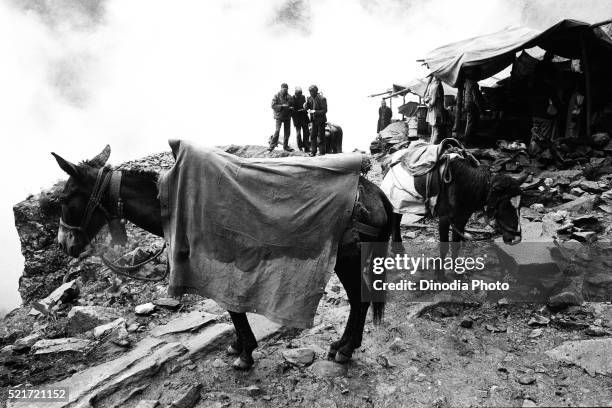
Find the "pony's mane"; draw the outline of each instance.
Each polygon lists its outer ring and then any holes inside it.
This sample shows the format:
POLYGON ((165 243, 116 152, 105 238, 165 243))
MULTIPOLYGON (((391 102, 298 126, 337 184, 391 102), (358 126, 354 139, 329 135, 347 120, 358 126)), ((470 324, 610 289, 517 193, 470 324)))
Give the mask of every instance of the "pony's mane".
POLYGON ((159 177, 159 173, 153 170, 148 170, 134 169, 124 170, 120 169, 125 175, 130 176, 141 178, 149 179, 150 181, 157 182, 159 177))
MULTIPOLYGON (((119 167, 114 170, 120 170, 127 176, 137 177, 140 178, 147 179, 153 182, 157 182, 159 177, 159 173, 153 170, 133 169, 122 169, 119 167)), ((100 169, 94 165, 88 160, 84 160, 77 165, 80 167, 87 167, 96 169, 100 169)), ((112 166, 106 165, 103 167, 108 170, 112 169, 112 166)))

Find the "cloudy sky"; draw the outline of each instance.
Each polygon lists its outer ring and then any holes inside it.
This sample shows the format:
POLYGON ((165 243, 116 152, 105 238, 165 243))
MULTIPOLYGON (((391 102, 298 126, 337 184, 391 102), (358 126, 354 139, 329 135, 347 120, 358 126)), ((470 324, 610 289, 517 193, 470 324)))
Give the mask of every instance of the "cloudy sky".
POLYGON ((5 308, 17 305, 16 286, 22 263, 11 211, 12 204, 63 176, 48 152, 55 151, 74 162, 94 155, 108 142, 112 147, 111 162, 116 163, 166 149, 168 138, 190 138, 208 145, 236 143, 264 144, 274 128, 269 103, 281 82, 306 87, 315 82, 328 98, 329 120, 343 126, 346 147, 366 149, 374 134, 378 101, 366 96, 426 72, 414 61, 438 45, 520 24, 541 27, 568 16, 596 22, 609 3, 598 0, 584 8, 584 1, 420 0, 221 0, 193 1, 148 0, 0 0, 0 130, 5 150, 2 161, 3 193, 0 202, 0 270, 6 279, 0 290, 5 308))

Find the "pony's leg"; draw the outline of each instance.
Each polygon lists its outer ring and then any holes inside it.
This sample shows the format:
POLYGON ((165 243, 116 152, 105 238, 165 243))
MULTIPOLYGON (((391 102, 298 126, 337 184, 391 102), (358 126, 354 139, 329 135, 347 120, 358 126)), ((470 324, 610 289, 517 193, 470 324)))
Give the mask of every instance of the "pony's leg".
MULTIPOLYGON (((439 219, 438 230, 439 228, 440 252, 440 258, 443 260, 446 256, 448 252, 449 246, 449 238, 450 220, 448 216, 441 216, 439 219)), ((436 267, 436 279, 440 281, 445 280, 444 270, 436 267)))
POLYGON ((392 241, 395 242, 402 242, 401 232, 400 223, 401 225, 402 214, 397 213, 393 213, 392 216, 392 241))
POLYGON ((355 330, 355 349, 361 346, 366 317, 370 304, 369 302, 361 302, 358 322, 358 325, 355 330))
POLYGON ((257 347, 257 343, 245 313, 239 313, 228 311, 233 323, 239 340, 237 340, 243 344, 238 358, 234 361, 233 366, 234 368, 244 370, 249 369, 254 363, 252 356, 252 351, 257 347))
POLYGON ((465 227, 469 219, 469 215, 465 216, 454 217, 454 227, 452 230, 452 241, 453 243, 451 247, 451 257, 454 259, 458 257, 461 246, 461 242, 465 239, 463 237, 465 233, 465 227))
POLYGON ((360 294, 361 286, 361 282, 359 272, 359 264, 355 265, 354 262, 339 262, 336 266, 336 272, 348 296, 350 307, 350 311, 344 332, 340 339, 330 344, 329 357, 333 357, 338 362, 347 362, 351 357, 354 349, 358 347, 356 343, 357 337, 356 333, 359 327, 361 307, 361 298, 360 294))

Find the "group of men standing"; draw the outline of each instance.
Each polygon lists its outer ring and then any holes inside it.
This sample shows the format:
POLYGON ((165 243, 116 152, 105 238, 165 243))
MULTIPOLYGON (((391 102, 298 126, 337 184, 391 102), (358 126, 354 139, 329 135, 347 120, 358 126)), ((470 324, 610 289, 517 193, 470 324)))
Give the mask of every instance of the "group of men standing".
POLYGON ((283 149, 287 151, 294 150, 289 146, 290 128, 290 122, 292 118, 296 130, 297 142, 298 147, 301 151, 308 152, 314 157, 317 153, 317 146, 319 155, 325 155, 325 133, 327 106, 326 98, 320 94, 316 85, 310 85, 309 90, 310 97, 306 98, 302 93, 301 87, 296 87, 293 95, 289 95, 287 83, 283 83, 279 92, 273 96, 271 105, 276 125, 274 135, 270 138, 269 148, 271 152, 278 144, 281 124, 284 132, 283 149), (309 129, 309 123, 312 123, 312 133, 309 129))

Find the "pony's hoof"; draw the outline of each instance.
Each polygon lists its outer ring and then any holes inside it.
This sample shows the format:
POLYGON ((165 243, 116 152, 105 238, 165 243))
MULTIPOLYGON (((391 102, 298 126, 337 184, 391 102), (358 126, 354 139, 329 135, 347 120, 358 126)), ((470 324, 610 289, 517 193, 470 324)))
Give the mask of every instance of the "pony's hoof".
POLYGON ((231 345, 227 347, 226 353, 229 355, 239 355, 240 353, 240 351, 236 349, 231 345))
POLYGON ((246 370, 250 369, 253 365, 253 362, 247 362, 243 360, 239 357, 234 361, 232 365, 234 369, 241 370, 246 370))
POLYGON ((351 356, 347 356, 340 351, 338 351, 335 355, 335 356, 334 360, 338 363, 343 364, 347 363, 351 360, 351 356))
POLYGON ((330 346, 327 356, 329 360, 334 360, 338 350, 331 347, 330 346))

